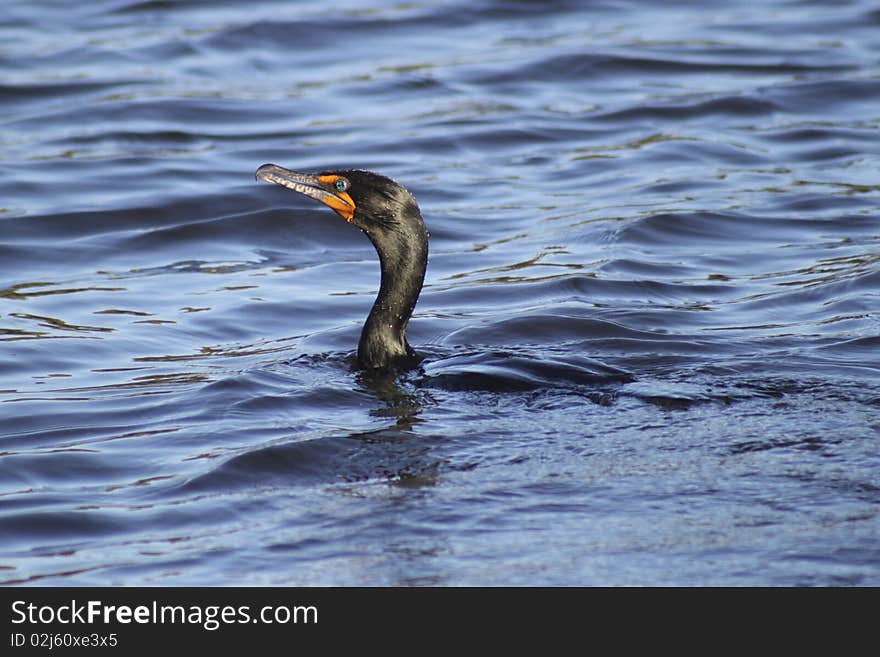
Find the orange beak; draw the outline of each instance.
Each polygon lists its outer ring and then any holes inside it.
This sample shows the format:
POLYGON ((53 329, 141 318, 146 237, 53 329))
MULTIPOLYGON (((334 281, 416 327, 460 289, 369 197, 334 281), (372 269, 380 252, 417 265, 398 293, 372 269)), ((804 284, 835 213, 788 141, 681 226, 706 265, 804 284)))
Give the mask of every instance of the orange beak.
POLYGON ((341 192, 335 189, 334 184, 340 177, 332 174, 319 175, 295 172, 274 164, 264 164, 258 168, 255 174, 256 178, 286 187, 323 203, 335 211, 348 222, 352 221, 356 208, 354 201, 347 192, 341 192))

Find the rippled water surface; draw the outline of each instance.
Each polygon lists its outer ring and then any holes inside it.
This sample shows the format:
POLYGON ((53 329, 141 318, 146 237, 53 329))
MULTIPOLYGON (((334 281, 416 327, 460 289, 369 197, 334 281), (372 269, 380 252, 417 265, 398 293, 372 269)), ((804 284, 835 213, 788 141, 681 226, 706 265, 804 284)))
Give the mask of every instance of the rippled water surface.
POLYGON ((501 1, 243 2, 11 0, 0 14, 0 577, 4 584, 93 585, 593 585, 880 585, 880 11, 873 2, 501 1), (361 326, 378 287, 378 263, 366 237, 326 208, 252 177, 264 161, 309 171, 356 166, 388 174, 414 191, 432 236, 426 285, 410 327, 410 340, 425 357, 419 369, 394 375, 361 373, 351 364, 361 326))

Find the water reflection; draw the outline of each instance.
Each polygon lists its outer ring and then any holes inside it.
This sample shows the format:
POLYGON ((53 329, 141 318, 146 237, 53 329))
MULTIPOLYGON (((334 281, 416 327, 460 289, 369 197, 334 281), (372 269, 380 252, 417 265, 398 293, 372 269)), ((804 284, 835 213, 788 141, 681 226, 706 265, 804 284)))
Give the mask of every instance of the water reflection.
POLYGON ((419 422, 418 416, 423 406, 422 391, 409 391, 401 375, 397 371, 383 370, 369 370, 359 372, 357 376, 357 383, 360 388, 374 396, 383 403, 384 407, 371 411, 371 415, 378 417, 396 418, 395 428, 407 431, 411 430, 414 424, 419 422))
POLYGON ((352 434, 351 438, 370 444, 372 448, 364 455, 374 462, 373 470, 393 483, 409 486, 432 485, 436 483, 443 461, 432 455, 429 442, 426 437, 415 432, 414 427, 422 421, 419 416, 424 406, 434 404, 427 391, 413 388, 410 379, 412 373, 403 374, 387 370, 370 370, 359 372, 356 378, 358 387, 380 401, 382 406, 369 412, 374 417, 387 418, 394 422, 380 429, 352 434))

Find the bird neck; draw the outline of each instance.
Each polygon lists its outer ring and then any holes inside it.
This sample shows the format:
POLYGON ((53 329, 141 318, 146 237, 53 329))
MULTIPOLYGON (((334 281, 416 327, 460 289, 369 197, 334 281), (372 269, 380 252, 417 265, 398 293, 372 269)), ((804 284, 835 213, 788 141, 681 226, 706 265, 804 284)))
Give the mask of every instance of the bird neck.
POLYGON ((368 368, 383 367, 403 359, 413 358, 415 353, 406 340, 406 329, 422 288, 426 270, 427 256, 427 233, 414 239, 402 241, 391 250, 385 242, 382 249, 377 247, 381 270, 381 281, 379 291, 362 331, 357 355, 361 365, 368 368))

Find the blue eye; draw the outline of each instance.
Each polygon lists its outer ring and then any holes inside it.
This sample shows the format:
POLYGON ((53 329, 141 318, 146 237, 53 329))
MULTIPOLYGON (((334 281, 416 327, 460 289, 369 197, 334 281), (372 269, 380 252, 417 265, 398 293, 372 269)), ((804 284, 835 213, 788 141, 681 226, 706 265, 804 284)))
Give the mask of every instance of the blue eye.
POLYGON ((350 186, 348 181, 342 178, 335 180, 334 186, 338 192, 346 192, 350 186))

